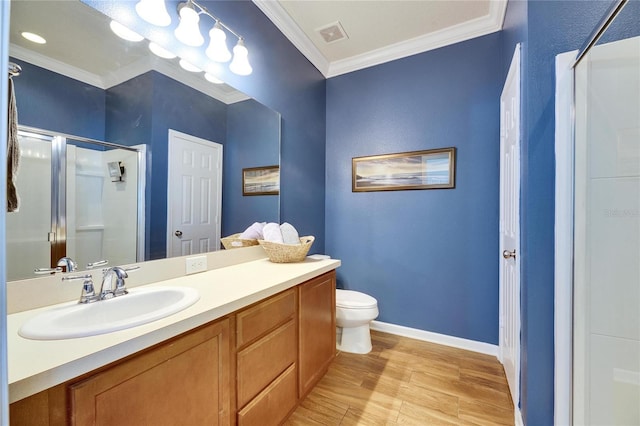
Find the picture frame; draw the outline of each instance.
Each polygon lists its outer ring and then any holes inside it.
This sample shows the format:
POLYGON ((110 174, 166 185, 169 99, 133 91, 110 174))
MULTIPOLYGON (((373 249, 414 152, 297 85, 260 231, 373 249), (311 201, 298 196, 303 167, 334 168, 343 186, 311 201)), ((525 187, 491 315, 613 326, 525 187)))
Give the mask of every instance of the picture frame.
POLYGON ((445 148, 352 158, 352 192, 358 192, 428 189, 450 189, 455 188, 455 177, 456 147, 445 148))
POLYGON ((243 168, 242 173, 242 178, 243 196, 274 195, 279 195, 280 181, 280 170, 279 165, 275 165, 269 166, 247 168, 243 168))

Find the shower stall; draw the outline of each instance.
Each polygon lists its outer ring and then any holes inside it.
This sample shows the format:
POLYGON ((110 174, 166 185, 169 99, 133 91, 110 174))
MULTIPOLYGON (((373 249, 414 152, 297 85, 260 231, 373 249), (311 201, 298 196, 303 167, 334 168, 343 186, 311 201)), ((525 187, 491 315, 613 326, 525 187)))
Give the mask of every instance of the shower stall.
POLYGON ((640 425, 640 17, 637 2, 619 1, 609 12, 588 43, 578 54, 571 52, 558 56, 556 119, 556 383, 556 424, 595 425, 640 425))
POLYGON ((19 126, 20 165, 16 183, 19 200, 19 211, 7 213, 6 224, 7 281, 33 278, 37 268, 44 274, 55 268, 62 257, 69 257, 75 260, 81 270, 89 264, 106 259, 112 265, 132 263, 144 260, 144 147, 131 147, 19 126))

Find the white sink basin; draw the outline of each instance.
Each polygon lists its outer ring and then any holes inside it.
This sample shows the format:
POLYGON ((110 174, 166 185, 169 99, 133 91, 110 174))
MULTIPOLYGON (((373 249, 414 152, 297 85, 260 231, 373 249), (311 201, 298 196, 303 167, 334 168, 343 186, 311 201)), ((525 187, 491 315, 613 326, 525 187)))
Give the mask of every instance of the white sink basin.
POLYGON ((110 299, 87 304, 78 304, 66 305, 50 309, 41 313, 25 322, 18 332, 22 337, 39 340, 52 340, 83 337, 107 333, 137 326, 163 318, 183 310, 197 302, 200 297, 196 289, 179 287, 154 287, 129 290, 129 294, 110 299))

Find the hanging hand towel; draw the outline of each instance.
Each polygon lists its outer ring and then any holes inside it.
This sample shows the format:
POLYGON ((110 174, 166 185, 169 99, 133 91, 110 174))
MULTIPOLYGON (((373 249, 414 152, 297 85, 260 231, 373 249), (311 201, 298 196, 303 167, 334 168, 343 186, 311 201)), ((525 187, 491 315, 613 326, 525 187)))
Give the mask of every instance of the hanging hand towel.
POLYGON ((7 152, 7 212, 13 212, 18 211, 19 205, 19 199, 15 183, 18 170, 20 155, 18 140, 18 131, 17 126, 18 122, 16 102, 12 78, 9 79, 8 125, 7 152))

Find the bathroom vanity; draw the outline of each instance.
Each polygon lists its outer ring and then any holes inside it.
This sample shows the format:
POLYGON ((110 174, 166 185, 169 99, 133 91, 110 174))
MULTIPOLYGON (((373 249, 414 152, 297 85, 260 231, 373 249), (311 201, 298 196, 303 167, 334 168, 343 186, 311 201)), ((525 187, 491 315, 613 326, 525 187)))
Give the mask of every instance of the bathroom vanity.
POLYGON ((10 393, 11 397, 10 416, 12 425, 86 425, 90 424, 133 425, 147 424, 276 425, 283 421, 325 373, 335 354, 335 270, 341 262, 334 260, 308 260, 298 264, 273 264, 264 258, 195 275, 173 279, 152 285, 187 285, 198 289, 202 297, 196 304, 172 316, 145 325, 98 336, 54 341, 35 341, 17 337, 17 328, 21 322, 45 308, 9 315, 10 393))

